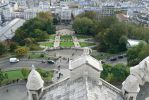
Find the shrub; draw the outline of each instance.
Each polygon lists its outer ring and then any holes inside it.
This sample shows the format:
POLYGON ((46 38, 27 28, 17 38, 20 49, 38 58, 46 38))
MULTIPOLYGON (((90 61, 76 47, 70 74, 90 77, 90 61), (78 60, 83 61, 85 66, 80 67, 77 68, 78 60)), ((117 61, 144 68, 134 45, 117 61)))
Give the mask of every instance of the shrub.
POLYGON ((129 72, 128 67, 122 64, 118 64, 114 66, 109 65, 105 64, 103 66, 103 70, 101 74, 101 78, 102 78, 109 82, 122 82, 129 74, 129 72))

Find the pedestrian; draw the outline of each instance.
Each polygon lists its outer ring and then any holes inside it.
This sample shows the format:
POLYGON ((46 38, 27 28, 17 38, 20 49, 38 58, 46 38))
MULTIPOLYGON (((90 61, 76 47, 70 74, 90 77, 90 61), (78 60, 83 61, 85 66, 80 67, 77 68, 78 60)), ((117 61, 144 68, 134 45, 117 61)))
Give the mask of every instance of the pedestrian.
POLYGON ((8 93, 8 89, 6 89, 7 94, 8 93))
POLYGON ((60 64, 58 67, 58 70, 60 70, 60 64))

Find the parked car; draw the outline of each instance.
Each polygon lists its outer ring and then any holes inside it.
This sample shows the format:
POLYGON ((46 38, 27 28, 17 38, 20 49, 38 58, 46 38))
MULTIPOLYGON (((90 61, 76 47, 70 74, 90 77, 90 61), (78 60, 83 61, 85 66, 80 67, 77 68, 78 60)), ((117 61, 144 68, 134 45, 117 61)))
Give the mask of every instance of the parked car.
POLYGON ((17 58, 10 58, 9 61, 10 63, 14 63, 19 62, 19 59, 17 58))
POLYGON ((125 57, 123 55, 119 55, 118 58, 121 59, 125 57))
POLYGON ((118 59, 116 57, 112 57, 111 59, 110 57, 110 61, 116 61, 118 59))
POLYGON ((51 64, 55 64, 56 63, 52 60, 48 60, 47 63, 51 64))

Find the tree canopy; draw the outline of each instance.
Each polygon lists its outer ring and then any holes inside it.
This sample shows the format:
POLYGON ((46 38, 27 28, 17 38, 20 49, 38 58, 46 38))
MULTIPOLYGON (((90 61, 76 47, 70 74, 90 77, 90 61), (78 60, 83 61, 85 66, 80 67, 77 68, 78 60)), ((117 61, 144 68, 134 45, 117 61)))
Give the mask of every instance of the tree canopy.
POLYGON ((54 34, 55 32, 55 26, 53 24, 53 19, 51 13, 47 12, 42 12, 38 14, 37 17, 34 18, 27 21, 22 25, 24 26, 22 26, 16 30, 15 35, 13 38, 13 40, 21 45, 25 45, 26 38, 30 38, 31 41, 32 39, 32 38, 36 41, 40 41, 44 40, 48 38, 48 34, 54 34))
POLYGON ((95 31, 95 26, 92 20, 86 17, 82 17, 84 18, 77 18, 74 20, 73 27, 74 31, 78 34, 83 34, 90 35, 94 35, 95 34, 94 29, 95 31))
POLYGON ((139 45, 128 49, 127 54, 128 65, 132 66, 136 65, 145 58, 149 55, 149 45, 147 44, 140 43, 139 45))

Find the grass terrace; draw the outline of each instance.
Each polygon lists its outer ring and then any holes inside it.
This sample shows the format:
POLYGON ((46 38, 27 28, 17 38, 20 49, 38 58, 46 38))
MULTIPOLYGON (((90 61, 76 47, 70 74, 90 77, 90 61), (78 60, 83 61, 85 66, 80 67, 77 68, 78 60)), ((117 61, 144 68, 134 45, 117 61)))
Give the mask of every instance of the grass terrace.
POLYGON ((97 44, 94 43, 82 42, 80 42, 80 46, 83 47, 93 46, 97 44))
POLYGON ((14 80, 19 79, 23 79, 23 76, 20 69, 18 70, 13 70, 4 72, 8 75, 8 80, 14 80))
POLYGON ((49 47, 53 47, 54 43, 52 42, 43 42, 41 43, 40 44, 40 45, 49 47))
POLYGON ((39 53, 28 53, 28 57, 31 59, 43 58, 47 58, 49 57, 45 54, 39 53))
MULTIPOLYGON (((15 69, 17 70, 12 70, 4 71, 3 73, 7 75, 7 78, 3 80, 1 84, 5 84, 10 83, 15 80, 26 79, 27 77, 25 77, 24 77, 22 73, 22 69, 15 69)), ((46 81, 51 81, 53 76, 53 72, 55 72, 51 70, 47 70, 49 71, 39 68, 36 70, 41 74, 42 78, 46 81)), ((27 70, 26 69, 27 73, 26 71, 27 75, 28 76, 28 75, 30 71, 28 68, 26 68, 27 70)))
POLYGON ((54 40, 55 40, 55 35, 49 35, 49 39, 54 40))
POLYGON ((70 35, 63 35, 62 37, 61 35, 61 40, 72 40, 72 36, 70 35))
POLYGON ((73 47, 74 45, 74 43, 72 42, 60 42, 60 46, 63 47, 73 47))

